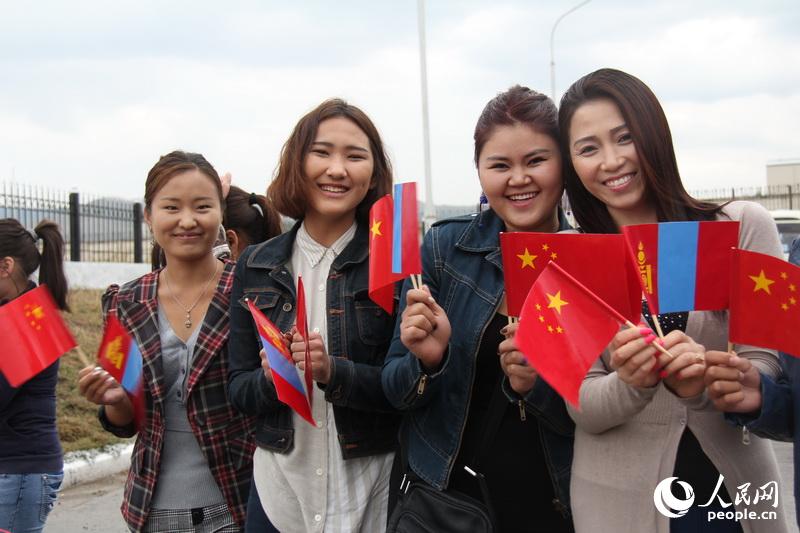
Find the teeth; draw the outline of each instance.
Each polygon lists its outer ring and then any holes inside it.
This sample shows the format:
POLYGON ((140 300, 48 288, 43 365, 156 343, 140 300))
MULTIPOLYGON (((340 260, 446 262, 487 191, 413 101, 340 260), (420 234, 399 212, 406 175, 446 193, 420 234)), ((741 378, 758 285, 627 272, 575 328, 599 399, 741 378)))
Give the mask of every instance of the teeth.
POLYGON ((610 187, 618 187, 623 185, 627 183, 632 180, 633 176, 632 174, 628 174, 619 178, 611 180, 605 181, 604 184, 610 187))
POLYGON ((518 201, 530 199, 536 197, 538 194, 538 192, 530 192, 526 193, 516 194, 508 196, 509 199, 513 201, 518 201))
POLYGON ((330 192, 339 193, 348 191, 347 190, 347 188, 339 186, 327 185, 321 185, 320 188, 325 191, 330 192))

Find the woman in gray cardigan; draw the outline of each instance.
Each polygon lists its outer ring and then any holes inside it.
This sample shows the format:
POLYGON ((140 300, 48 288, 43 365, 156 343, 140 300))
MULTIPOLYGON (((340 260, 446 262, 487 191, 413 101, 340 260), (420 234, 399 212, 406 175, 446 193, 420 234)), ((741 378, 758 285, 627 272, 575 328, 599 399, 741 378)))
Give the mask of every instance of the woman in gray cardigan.
MULTIPOLYGON (((581 410, 570 411, 576 425, 571 490, 576 531, 676 533, 694 531, 779 533, 787 530, 783 514, 775 499, 754 498, 759 489, 779 480, 775 457, 769 444, 726 423, 723 414, 715 410, 705 392, 703 381, 705 350, 727 350, 727 312, 693 312, 651 316, 643 304, 643 319, 651 326, 621 331, 589 371, 580 391, 581 410), (661 342, 676 358, 670 362, 653 348, 652 342, 661 342), (652 335, 653 317, 666 333, 662 342, 652 335), (750 518, 724 519, 739 511, 750 518)), ((739 247, 780 257, 781 251, 775 226, 765 208, 751 202, 732 202, 722 206, 694 200, 684 189, 677 169, 668 122, 658 101, 650 89, 637 78, 617 70, 602 69, 577 80, 562 97, 559 117, 566 189, 579 227, 588 233, 617 233, 623 225, 671 221, 740 220, 739 247)), ((738 344, 734 350, 770 376, 780 372, 776 352, 738 344)))

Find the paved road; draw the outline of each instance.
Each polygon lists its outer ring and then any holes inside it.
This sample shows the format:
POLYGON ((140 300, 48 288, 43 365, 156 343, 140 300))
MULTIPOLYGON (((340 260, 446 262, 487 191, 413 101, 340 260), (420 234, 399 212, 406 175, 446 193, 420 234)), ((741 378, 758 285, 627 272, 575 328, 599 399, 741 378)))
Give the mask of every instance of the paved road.
MULTIPOLYGON (((97 482, 73 488, 64 492, 60 497, 58 504, 49 517, 46 533, 74 533, 91 532, 114 533, 128 533, 119 511, 125 477, 122 473, 97 482)), ((781 506, 787 514, 788 521, 792 528, 796 527, 792 481, 793 474, 792 463, 792 445, 787 443, 773 443, 778 460, 782 477, 781 484, 781 506)))

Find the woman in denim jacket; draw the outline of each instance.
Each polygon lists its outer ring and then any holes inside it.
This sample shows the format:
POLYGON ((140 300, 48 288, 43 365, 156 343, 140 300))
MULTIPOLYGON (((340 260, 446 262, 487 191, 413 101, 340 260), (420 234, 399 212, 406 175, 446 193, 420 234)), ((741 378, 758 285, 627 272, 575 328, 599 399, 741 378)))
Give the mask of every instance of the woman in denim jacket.
POLYGON ((463 467, 468 467, 485 475, 498 528, 502 531, 569 531, 568 493, 573 427, 561 398, 525 362, 513 343, 514 326, 508 326, 499 238, 501 231, 555 232, 564 226, 556 207, 562 193, 561 162, 557 141, 557 111, 551 99, 524 87, 516 86, 489 101, 475 129, 475 160, 488 209, 481 213, 437 222, 425 236, 422 252, 424 289, 412 289, 407 281, 401 294, 402 320, 398 323, 382 376, 385 390, 394 406, 407 411, 401 431, 401 445, 408 458, 409 475, 440 489, 454 490, 482 500, 478 484, 463 467), (501 386, 508 397, 500 424, 488 450, 481 444, 491 401, 501 386))
MULTIPOLYGON (((368 299, 369 246, 368 213, 372 204, 391 190, 392 172, 376 127, 361 110, 339 99, 325 101, 300 120, 284 146, 276 176, 268 191, 269 200, 279 213, 299 220, 290 231, 267 242, 247 248, 237 262, 231 309, 232 334, 229 391, 232 402, 243 412, 257 416, 254 474, 256 490, 269 519, 280 532, 325 531, 382 531, 386 520, 389 477, 393 460, 399 418, 383 393, 380 372, 393 330, 394 318, 368 299), (314 428, 276 398, 276 390, 245 300, 250 299, 282 332, 295 329, 296 288, 298 274, 304 278, 313 377, 319 389, 313 397, 312 414, 318 425, 314 428)), ((303 339, 293 331, 291 353, 302 370, 304 358, 303 339)))

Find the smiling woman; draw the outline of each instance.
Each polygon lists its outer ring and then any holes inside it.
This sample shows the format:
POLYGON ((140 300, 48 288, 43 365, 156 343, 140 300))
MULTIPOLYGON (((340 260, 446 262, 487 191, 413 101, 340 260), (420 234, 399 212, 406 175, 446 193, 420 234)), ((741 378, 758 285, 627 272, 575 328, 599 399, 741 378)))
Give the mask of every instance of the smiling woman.
POLYGON ((300 119, 284 146, 276 175, 266 194, 279 213, 299 220, 290 231, 267 242, 248 248, 238 260, 231 309, 233 339, 229 388, 232 401, 243 412, 259 416, 256 432, 258 447, 254 456, 254 488, 248 508, 247 531, 312 532, 384 531, 386 521, 390 472, 395 451, 398 420, 381 387, 380 372, 393 330, 394 317, 372 302, 368 295, 369 250, 368 213, 372 204, 391 190, 392 172, 376 127, 360 109, 335 98, 324 102, 300 119), (252 302, 291 339, 291 354, 298 367, 304 370, 306 341, 310 352, 313 379, 324 394, 314 394, 311 408, 316 427, 311 425, 278 400, 267 360, 262 355, 246 299, 252 302), (304 340, 295 329, 297 298, 295 287, 301 275, 305 286, 309 335, 304 340), (267 522, 259 514, 260 502, 266 512, 267 522))

